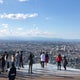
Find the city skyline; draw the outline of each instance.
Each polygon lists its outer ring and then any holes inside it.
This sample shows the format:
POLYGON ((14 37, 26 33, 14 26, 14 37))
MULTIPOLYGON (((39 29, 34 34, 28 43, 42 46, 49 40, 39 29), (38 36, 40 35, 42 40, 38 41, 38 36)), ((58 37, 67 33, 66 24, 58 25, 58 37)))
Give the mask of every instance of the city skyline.
POLYGON ((80 39, 80 30, 79 32, 80 26, 80 10, 79 12, 80 4, 79 5, 80 1, 80 0, 0 0, 0 38, 15 37, 39 37, 54 38, 71 39, 80 39))

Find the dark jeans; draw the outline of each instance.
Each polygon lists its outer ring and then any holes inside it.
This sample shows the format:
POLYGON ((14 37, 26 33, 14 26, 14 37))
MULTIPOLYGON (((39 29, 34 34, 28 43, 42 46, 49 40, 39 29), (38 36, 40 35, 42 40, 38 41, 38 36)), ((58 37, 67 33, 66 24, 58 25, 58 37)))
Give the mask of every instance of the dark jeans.
POLYGON ((61 62, 57 62, 57 69, 60 70, 61 70, 61 62))
POLYGON ((25 67, 23 66, 23 62, 24 61, 20 62, 19 66, 20 64, 20 67, 25 67))
POLYGON ((41 61, 41 67, 44 68, 44 61, 41 61))
POLYGON ((29 64, 29 71, 27 72, 32 73, 32 68, 33 64, 29 64))
POLYGON ((67 63, 65 63, 63 64, 65 71, 66 69, 67 63))

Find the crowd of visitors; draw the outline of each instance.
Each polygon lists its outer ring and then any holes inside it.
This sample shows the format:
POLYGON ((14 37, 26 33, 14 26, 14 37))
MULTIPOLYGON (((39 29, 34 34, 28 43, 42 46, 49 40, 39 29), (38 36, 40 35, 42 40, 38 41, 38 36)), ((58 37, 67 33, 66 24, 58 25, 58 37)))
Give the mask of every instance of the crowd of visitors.
MULTIPOLYGON (((9 76, 8 74, 9 80, 15 80, 16 74, 16 69, 24 68, 24 58, 25 60, 23 53, 23 51, 19 51, 15 53, 11 54, 9 54, 5 51, 2 55, 0 59, 0 73, 3 72, 7 72, 9 69, 9 76)), ((42 68, 45 68, 43 67, 47 66, 47 64, 49 61, 50 56, 49 56, 48 52, 41 51, 40 54, 40 63, 42 68)), ((61 66, 63 62, 63 66, 66 71, 66 67, 68 63, 68 62, 65 55, 63 58, 60 53, 56 58, 57 65, 57 69, 60 70, 61 70, 61 66)), ((34 61, 35 57, 34 59, 35 55, 31 52, 30 51, 27 61, 28 59, 29 70, 28 68, 28 73, 32 74, 33 73, 32 71, 33 63, 34 65, 34 61)))

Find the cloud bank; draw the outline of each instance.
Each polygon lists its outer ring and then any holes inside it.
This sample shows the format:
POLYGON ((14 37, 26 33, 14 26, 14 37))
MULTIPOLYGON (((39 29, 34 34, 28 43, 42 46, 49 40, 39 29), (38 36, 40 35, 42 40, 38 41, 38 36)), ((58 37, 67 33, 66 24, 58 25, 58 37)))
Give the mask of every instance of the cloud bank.
POLYGON ((13 14, 9 14, 3 13, 5 14, 0 14, 0 19, 6 18, 7 19, 11 19, 20 20, 30 18, 37 17, 38 15, 38 13, 28 14, 20 14, 22 13, 15 14, 11 13, 13 14))
POLYGON ((33 27, 33 28, 28 30, 21 27, 17 27, 15 30, 10 28, 8 24, 2 24, 2 29, 0 29, 0 38, 1 36, 4 37, 11 36, 20 37, 24 37, 22 36, 27 37, 50 37, 51 35, 52 34, 46 31, 42 31, 37 27, 33 27))

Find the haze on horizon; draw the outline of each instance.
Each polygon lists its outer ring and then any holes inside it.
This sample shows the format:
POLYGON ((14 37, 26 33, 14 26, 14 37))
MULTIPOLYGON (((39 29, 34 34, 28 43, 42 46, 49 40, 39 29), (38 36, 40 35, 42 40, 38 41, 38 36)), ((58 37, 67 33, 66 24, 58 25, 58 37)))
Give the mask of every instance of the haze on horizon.
POLYGON ((0 0, 0 38, 17 37, 39 37, 54 38, 71 39, 80 39, 80 9, 79 11, 80 7, 80 0, 0 0))

